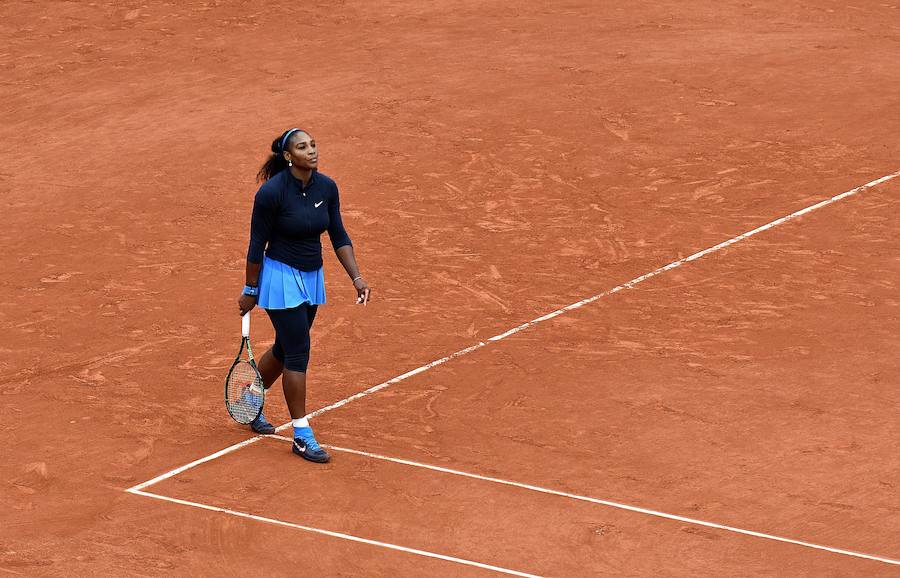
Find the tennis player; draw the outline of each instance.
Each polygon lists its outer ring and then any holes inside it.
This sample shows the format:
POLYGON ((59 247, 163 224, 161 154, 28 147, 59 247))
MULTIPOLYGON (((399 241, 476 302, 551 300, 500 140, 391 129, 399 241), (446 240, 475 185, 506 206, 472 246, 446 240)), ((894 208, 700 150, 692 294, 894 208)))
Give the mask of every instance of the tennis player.
MULTIPOLYGON (((307 370, 310 356, 310 331, 319 305, 326 303, 323 269, 321 234, 326 231, 337 256, 351 280, 357 293, 357 303, 366 305, 371 296, 371 290, 360 274, 351 240, 342 223, 338 188, 333 180, 318 171, 318 153, 315 140, 304 130, 292 128, 271 142, 271 155, 256 175, 262 184, 255 196, 251 221, 245 285, 238 302, 241 316, 258 306, 264 308, 275 329, 275 343, 258 361, 258 368, 267 389, 282 375, 283 390, 293 425, 293 452, 310 461, 324 463, 331 457, 316 441, 306 415, 307 370)), ((262 414, 250 425, 253 432, 274 433, 275 429, 262 414)))

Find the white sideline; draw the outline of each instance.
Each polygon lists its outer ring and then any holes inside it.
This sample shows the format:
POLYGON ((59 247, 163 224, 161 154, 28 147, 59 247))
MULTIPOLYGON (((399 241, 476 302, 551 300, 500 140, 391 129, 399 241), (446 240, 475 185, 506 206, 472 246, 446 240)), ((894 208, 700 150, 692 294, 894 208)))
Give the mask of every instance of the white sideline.
POLYGON ((331 537, 375 546, 426 557, 433 558, 479 568, 505 574, 530 578, 540 578, 535 575, 465 559, 364 538, 348 534, 298 524, 205 504, 171 497, 135 489, 129 489, 128 492, 134 494, 178 504, 231 515, 248 519, 324 535, 331 537))
MULTIPOLYGON (((501 479, 423 463, 330 445, 322 445, 332 450, 439 472, 523 489, 624 510, 724 531, 816 549, 900 566, 899 560, 803 541, 712 522, 677 515, 603 499, 589 497, 518 482, 501 479)), ((292 442, 291 438, 274 435, 269 437, 292 442)))
MULTIPOLYGON (((415 375, 486 346, 490 342, 496 342, 536 324, 553 318, 567 311, 574 310, 601 298, 634 286, 650 278, 738 242, 793 219, 900 176, 900 171, 897 171, 770 222, 733 238, 659 268, 599 294, 571 304, 513 328, 505 332, 436 360, 310 413, 307 417, 315 417, 381 390, 415 375)), ((152 479, 136 485, 128 490, 142 490, 191 468, 256 442, 261 438, 257 436, 233 445, 208 456, 199 459, 164 473, 152 479)), ((277 432, 289 428, 291 421, 276 427, 277 432)))
MULTIPOLYGON (((393 384, 481 348, 492 342, 496 342, 537 324, 578 308, 625 289, 629 289, 646 280, 673 269, 789 221, 886 182, 900 176, 900 170, 874 180, 839 194, 775 220, 718 244, 668 264, 601 293, 566 306, 531 320, 502 333, 412 370, 308 414, 308 417, 315 417, 386 388, 393 384)), ((152 479, 136 485, 126 490, 131 493, 165 499, 167 498, 141 491, 144 489, 196 466, 212 460, 259 441, 263 436, 255 436, 214 453, 164 473, 152 479)), ((743 531, 741 532, 759 537, 770 537, 767 535, 743 531)), ((279 431, 289 427, 290 421, 278 427, 279 431)), ((889 559, 873 558, 893 564, 898 562, 889 559)), ((859 555, 848 551, 840 551, 852 555, 859 555)), ((808 547, 819 547, 810 543, 808 547)))
MULTIPOLYGON (((495 342, 569 311, 577 309, 607 296, 632 287, 655 276, 722 249, 784 223, 900 176, 900 171, 897 171, 775 220, 718 244, 668 264, 601 293, 566 306, 546 314, 468 347, 419 367, 401 375, 310 413, 307 417, 315 417, 386 388, 393 384, 486 346, 490 342, 495 342)), ((291 421, 277 427, 276 432, 289 428, 291 421)))

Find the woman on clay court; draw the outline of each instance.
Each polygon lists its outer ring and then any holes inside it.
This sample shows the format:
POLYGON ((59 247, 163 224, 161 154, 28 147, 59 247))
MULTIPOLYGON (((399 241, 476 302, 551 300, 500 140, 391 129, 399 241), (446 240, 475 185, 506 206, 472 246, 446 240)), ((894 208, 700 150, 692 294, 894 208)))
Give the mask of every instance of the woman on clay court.
MULTIPOLYGON (((310 331, 319 305, 326 302, 323 269, 321 234, 326 230, 338 258, 351 279, 357 293, 357 303, 367 304, 372 292, 360 274, 352 244, 341 220, 338 188, 332 179, 317 171, 318 155, 315 140, 304 130, 292 128, 272 141, 271 154, 256 176, 263 183, 255 195, 246 268, 246 284, 237 302, 242 316, 258 305, 265 309, 274 327, 276 336, 274 344, 258 361, 258 368, 267 389, 281 374, 285 398, 293 421, 293 452, 310 461, 324 463, 331 457, 316 441, 306 416, 306 378, 310 352, 310 331)), ((253 431, 259 433, 274 433, 275 429, 262 414, 250 424, 253 431)))

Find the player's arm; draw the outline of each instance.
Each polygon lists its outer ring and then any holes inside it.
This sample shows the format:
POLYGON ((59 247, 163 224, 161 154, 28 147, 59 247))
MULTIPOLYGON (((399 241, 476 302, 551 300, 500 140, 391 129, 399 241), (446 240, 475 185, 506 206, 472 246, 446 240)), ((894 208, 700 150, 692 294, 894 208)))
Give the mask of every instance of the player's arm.
POLYGON ((371 290, 366 282, 361 275, 355 257, 353 246, 348 244, 337 248, 335 252, 339 260, 347 273, 351 278, 358 295, 357 302, 365 305, 371 297, 371 290))
POLYGON ((248 260, 246 263, 245 274, 245 285, 251 287, 257 288, 261 269, 261 263, 248 260))
POLYGON ((244 315, 255 307, 258 296, 258 284, 265 248, 270 238, 274 223, 274 212, 272 204, 272 194, 264 188, 260 188, 255 197, 251 221, 250 235, 245 272, 245 286, 238 300, 240 314, 244 315))
POLYGON ((371 290, 366 282, 362 277, 355 256, 351 240, 343 224, 340 211, 340 203, 338 189, 335 187, 332 193, 332 198, 328 205, 329 215, 329 221, 328 234, 335 252, 339 260, 352 281, 357 292, 357 303, 366 304, 371 297, 371 290))

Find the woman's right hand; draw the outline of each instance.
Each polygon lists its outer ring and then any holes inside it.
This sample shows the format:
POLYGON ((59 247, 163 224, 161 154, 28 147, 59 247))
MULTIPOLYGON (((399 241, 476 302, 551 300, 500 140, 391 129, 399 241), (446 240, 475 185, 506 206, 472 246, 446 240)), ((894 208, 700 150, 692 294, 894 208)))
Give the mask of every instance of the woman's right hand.
POLYGON ((242 293, 237 302, 239 306, 240 314, 242 316, 249 312, 256 306, 257 302, 257 297, 255 296, 244 294, 242 293))

